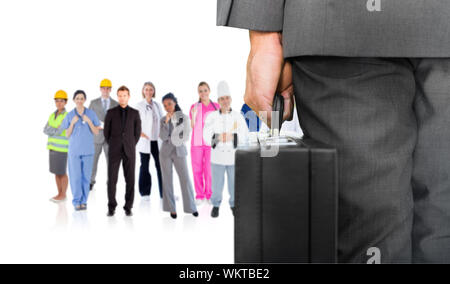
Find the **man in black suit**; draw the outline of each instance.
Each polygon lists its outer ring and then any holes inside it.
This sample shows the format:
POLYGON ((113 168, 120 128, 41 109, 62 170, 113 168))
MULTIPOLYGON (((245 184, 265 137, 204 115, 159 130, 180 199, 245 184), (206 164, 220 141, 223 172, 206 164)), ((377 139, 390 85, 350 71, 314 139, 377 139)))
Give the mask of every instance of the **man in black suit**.
POLYGON ((120 105, 109 110, 105 118, 104 133, 105 139, 109 146, 108 173, 108 217, 114 216, 117 205, 116 196, 116 187, 118 179, 118 174, 121 161, 123 162, 123 168, 126 184, 126 193, 125 198, 126 202, 124 208, 127 217, 131 217, 134 198, 135 174, 135 151, 136 145, 139 140, 141 133, 141 121, 138 111, 128 106, 128 102, 130 97, 130 92, 127 87, 123 86, 118 89, 117 93, 119 104, 120 105))

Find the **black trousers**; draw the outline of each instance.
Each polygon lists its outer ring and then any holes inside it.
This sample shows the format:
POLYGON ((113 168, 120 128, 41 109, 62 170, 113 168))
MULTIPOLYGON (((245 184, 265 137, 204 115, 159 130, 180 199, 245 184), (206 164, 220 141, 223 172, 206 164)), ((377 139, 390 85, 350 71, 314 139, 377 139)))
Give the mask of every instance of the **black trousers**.
POLYGON ((135 156, 129 157, 126 154, 123 148, 119 155, 109 152, 108 169, 108 208, 113 211, 117 206, 116 196, 118 176, 120 165, 122 161, 124 175, 126 184, 125 204, 124 209, 127 210, 131 210, 133 206, 134 200, 135 174, 135 156))
POLYGON ((159 154, 158 141, 151 141, 151 154, 140 153, 141 162, 139 178, 139 189, 141 196, 149 196, 151 193, 152 184, 152 180, 149 168, 150 161, 151 155, 153 156, 157 173, 160 197, 163 197, 161 168, 160 165, 159 154))

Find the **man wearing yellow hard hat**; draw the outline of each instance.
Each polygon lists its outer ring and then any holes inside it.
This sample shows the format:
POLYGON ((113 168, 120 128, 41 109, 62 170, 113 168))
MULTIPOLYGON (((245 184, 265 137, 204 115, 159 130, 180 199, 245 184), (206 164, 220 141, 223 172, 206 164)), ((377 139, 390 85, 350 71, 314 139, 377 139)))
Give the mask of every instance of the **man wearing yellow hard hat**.
POLYGON ((95 148, 94 161, 91 179, 90 188, 92 190, 96 182, 96 179, 98 163, 102 150, 102 148, 105 154, 106 160, 108 163, 108 152, 109 148, 104 138, 103 130, 105 117, 108 110, 115 107, 119 105, 118 102, 111 98, 110 95, 112 88, 112 82, 108 79, 103 79, 100 84, 100 88, 101 96, 98 98, 91 101, 89 108, 95 112, 101 123, 99 135, 94 136, 94 140, 95 148))
POLYGON ((62 202, 66 200, 66 194, 68 186, 68 177, 66 173, 67 165, 67 157, 69 142, 66 136, 66 131, 61 126, 62 123, 67 114, 65 107, 68 100, 68 96, 66 92, 60 89, 54 96, 55 103, 57 110, 51 114, 46 125, 45 124, 44 132, 48 137, 47 149, 49 150, 49 167, 51 173, 55 174, 55 178, 58 192, 58 194, 54 197, 49 200, 56 203, 62 202))

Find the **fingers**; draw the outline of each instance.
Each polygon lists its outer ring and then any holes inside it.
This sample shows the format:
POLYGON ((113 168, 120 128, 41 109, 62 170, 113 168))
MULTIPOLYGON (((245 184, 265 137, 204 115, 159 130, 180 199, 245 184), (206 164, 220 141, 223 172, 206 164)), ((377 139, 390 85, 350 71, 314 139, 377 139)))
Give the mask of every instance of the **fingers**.
MULTIPOLYGON (((249 107, 256 112, 259 117, 270 127, 271 127, 273 105, 274 94, 278 91, 284 99, 284 106, 283 121, 290 121, 293 119, 295 99, 294 98, 294 90, 292 80, 292 67, 290 63, 286 62, 280 72, 281 74, 276 83, 271 85, 267 84, 266 85, 260 84, 255 80, 249 79, 247 82, 247 88, 244 100, 249 107), (254 90, 258 85, 258 91, 254 90), (278 86, 275 89, 274 86, 278 86)), ((249 72, 250 76, 254 76, 253 74, 258 73, 251 70, 249 72)))
POLYGON ((289 75, 291 75, 291 68, 290 64, 285 64, 283 53, 282 40, 282 33, 250 31, 250 37, 251 49, 247 64, 247 71, 246 90, 244 100, 249 107, 270 127, 271 125, 272 107, 275 94, 279 88, 286 89, 289 84, 289 75))
POLYGON ((288 61, 284 61, 283 68, 281 72, 281 73, 278 85, 278 90, 279 92, 283 92, 285 90, 293 84, 292 73, 292 64, 288 61))
POLYGON ((281 93, 281 95, 284 99, 284 108, 283 121, 292 121, 294 112, 294 103, 295 103, 293 90, 293 86, 291 85, 290 87, 281 93))
POLYGON ((289 61, 285 61, 281 75, 278 87, 278 91, 284 99, 284 109, 283 120, 287 121, 291 121, 293 119, 294 107, 295 100, 294 99, 294 92, 292 74, 292 65, 289 61))
POLYGON ((271 126, 271 116, 273 100, 278 86, 283 65, 283 60, 281 46, 279 52, 250 54, 247 66, 247 71, 246 90, 244 100, 249 106, 267 125, 271 126))

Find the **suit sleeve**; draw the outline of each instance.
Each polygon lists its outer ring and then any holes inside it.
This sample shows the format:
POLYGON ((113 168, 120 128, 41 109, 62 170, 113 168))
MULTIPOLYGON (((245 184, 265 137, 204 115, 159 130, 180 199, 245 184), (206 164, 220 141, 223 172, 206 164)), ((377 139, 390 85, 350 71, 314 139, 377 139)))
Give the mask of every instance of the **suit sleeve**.
POLYGON ((284 12, 285 0, 217 0, 217 26, 226 26, 246 29, 251 30, 273 32, 279 32, 283 30, 284 12))
POLYGON ((99 121, 98 117, 94 111, 92 111, 92 122, 95 127, 101 126, 100 125, 100 119, 99 121))
POLYGON ((135 138, 135 144, 137 144, 140 138, 142 131, 141 120, 140 115, 138 111, 136 111, 135 117, 135 132, 134 130, 135 138))
POLYGON ((109 144, 110 139, 111 135, 111 111, 108 111, 105 118, 104 127, 104 136, 107 143, 109 144))

